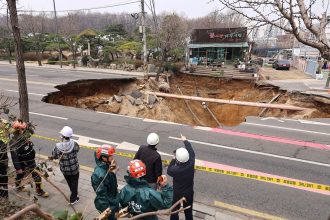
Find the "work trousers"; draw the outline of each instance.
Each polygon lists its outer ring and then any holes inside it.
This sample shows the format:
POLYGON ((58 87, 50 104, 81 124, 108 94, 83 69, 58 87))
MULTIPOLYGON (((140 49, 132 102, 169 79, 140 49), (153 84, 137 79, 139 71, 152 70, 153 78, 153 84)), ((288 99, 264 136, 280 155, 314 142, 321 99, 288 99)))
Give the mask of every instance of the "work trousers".
POLYGON ((0 139, 0 199, 2 198, 7 199, 8 197, 8 177, 7 172, 8 164, 7 145, 3 142, 0 139))
POLYGON ((78 187, 79 177, 79 173, 78 173, 74 175, 64 175, 65 178, 69 187, 71 192, 70 199, 70 203, 75 202, 77 200, 78 194, 78 187))
POLYGON ((33 160, 29 161, 24 161, 20 162, 21 169, 23 170, 23 173, 19 173, 17 174, 15 180, 16 178, 16 186, 19 187, 20 187, 21 182, 25 175, 31 173, 31 174, 33 178, 35 183, 36 189, 37 192, 41 190, 42 179, 37 172, 34 171, 36 168, 37 167, 35 161, 33 160))
MULTIPOLYGON (((174 194, 173 201, 172 205, 173 204, 179 200, 183 197, 185 197, 187 201, 188 202, 184 202, 183 205, 184 207, 191 206, 190 208, 185 210, 184 212, 185 216, 185 220, 193 220, 192 210, 193 206, 193 192, 190 193, 186 193, 182 194, 180 193, 174 194)), ((177 214, 173 214, 172 216, 171 214, 170 220, 179 220, 179 215, 177 214)), ((180 207, 180 205, 178 205, 174 210, 174 211, 179 209, 180 207)))

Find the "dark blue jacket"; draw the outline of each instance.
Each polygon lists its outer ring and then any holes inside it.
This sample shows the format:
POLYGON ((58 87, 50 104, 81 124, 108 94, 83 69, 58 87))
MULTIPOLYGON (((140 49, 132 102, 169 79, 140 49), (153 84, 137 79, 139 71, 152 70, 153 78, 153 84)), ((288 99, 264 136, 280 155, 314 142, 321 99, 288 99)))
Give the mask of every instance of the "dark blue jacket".
POLYGON ((173 186, 174 196, 179 195, 190 195, 193 193, 194 179, 195 154, 195 153, 189 141, 185 140, 187 141, 184 141, 185 148, 186 148, 189 154, 189 160, 185 163, 177 163, 175 159, 172 160, 168 168, 167 173, 169 176, 173 177, 173 186))

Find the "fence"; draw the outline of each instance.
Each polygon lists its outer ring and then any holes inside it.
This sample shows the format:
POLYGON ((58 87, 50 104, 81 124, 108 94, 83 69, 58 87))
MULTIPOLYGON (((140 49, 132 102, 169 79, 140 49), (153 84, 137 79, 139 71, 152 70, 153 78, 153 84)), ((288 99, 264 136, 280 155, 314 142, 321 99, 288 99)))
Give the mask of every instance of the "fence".
POLYGON ((316 73, 318 69, 319 65, 319 64, 317 61, 313 60, 307 60, 302 58, 296 57, 294 57, 292 62, 292 66, 301 71, 302 71, 307 74, 313 77, 313 78, 317 78, 316 73))

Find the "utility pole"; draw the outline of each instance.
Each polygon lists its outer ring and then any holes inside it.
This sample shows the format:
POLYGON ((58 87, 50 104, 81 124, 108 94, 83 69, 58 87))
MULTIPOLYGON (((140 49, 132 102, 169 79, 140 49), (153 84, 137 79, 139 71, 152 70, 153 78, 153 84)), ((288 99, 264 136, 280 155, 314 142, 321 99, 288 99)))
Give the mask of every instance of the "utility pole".
POLYGON ((144 65, 148 64, 147 63, 147 40, 146 35, 145 18, 145 13, 144 4, 144 0, 141 0, 141 10, 142 16, 141 20, 143 39, 142 37, 143 45, 143 57, 144 65))
POLYGON ((54 13, 55 17, 56 27, 56 32, 58 44, 59 52, 60 66, 62 69, 62 53, 60 44, 60 40, 58 30, 58 24, 57 15, 56 11, 55 0, 53 0, 54 13))

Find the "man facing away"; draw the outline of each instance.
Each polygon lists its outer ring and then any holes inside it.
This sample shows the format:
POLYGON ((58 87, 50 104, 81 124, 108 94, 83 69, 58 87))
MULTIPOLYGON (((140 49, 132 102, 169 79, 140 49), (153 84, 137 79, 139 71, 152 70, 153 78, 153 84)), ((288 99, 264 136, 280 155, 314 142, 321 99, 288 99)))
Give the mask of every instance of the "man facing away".
POLYGON ((157 151, 156 145, 159 143, 159 136, 155 133, 150 133, 147 138, 147 144, 149 145, 141 145, 134 158, 135 159, 141 160, 146 166, 146 174, 145 178, 148 183, 152 188, 156 190, 157 188, 157 181, 158 177, 162 175, 162 162, 160 154, 157 151))
MULTIPOLYGON (((180 148, 175 151, 175 158, 171 161, 167 171, 167 174, 173 178, 173 189, 174 193, 173 197, 173 204, 183 197, 185 197, 187 201, 184 205, 184 207, 190 206, 190 208, 184 211, 186 220, 192 220, 193 218, 192 212, 194 189, 194 173, 195 157, 195 153, 190 143, 186 138, 186 137, 181 135, 181 139, 184 143, 185 147, 180 148)), ((178 214, 172 214, 170 220, 179 220, 178 214)))

